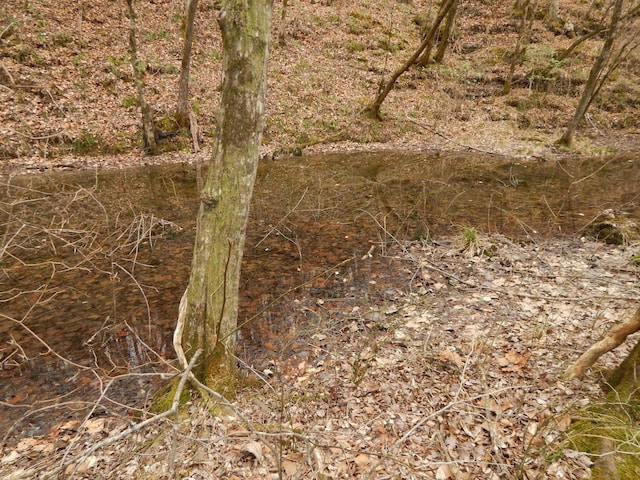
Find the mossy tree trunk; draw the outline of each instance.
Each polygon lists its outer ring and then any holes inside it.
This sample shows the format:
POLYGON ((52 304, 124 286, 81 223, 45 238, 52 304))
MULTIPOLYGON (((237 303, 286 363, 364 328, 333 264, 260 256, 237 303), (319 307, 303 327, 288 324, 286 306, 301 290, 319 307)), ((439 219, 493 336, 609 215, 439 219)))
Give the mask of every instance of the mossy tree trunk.
POLYGON ((195 18, 198 2, 198 0, 185 0, 185 15, 183 20, 184 34, 184 41, 182 53, 181 68, 179 80, 179 86, 177 107, 176 114, 176 121, 180 127, 186 127, 189 122, 190 107, 189 104, 189 90, 190 68, 191 53, 194 35, 194 26, 195 18))
POLYGON ((222 91, 216 140, 208 177, 201 194, 191 274, 188 287, 181 301, 178 322, 174 336, 174 345, 181 363, 186 364, 198 349, 203 349, 202 359, 193 371, 199 380, 225 395, 232 395, 235 370, 234 354, 238 311, 238 296, 240 273, 247 221, 256 173, 263 126, 268 52, 272 5, 269 0, 225 0, 219 16, 223 45, 223 70, 222 91))
POLYGON ((288 4, 288 0, 283 0, 282 3, 281 17, 280 21, 279 40, 279 44, 283 47, 286 43, 286 17, 288 4))
POLYGON ((625 398, 633 395, 640 397, 640 341, 639 341, 625 359, 608 377, 607 382, 611 388, 615 389, 625 398))
POLYGON ((550 0, 547 7, 545 18, 545 22, 547 26, 553 30, 560 26, 561 21, 559 11, 559 0, 550 0))
POLYGON ((602 85, 602 76, 608 61, 610 59, 622 11, 623 0, 615 0, 608 29, 606 30, 605 37, 601 50, 592 67, 580 100, 575 113, 566 130, 562 137, 556 143, 567 146, 571 144, 574 135, 579 125, 599 90, 598 84, 602 85))

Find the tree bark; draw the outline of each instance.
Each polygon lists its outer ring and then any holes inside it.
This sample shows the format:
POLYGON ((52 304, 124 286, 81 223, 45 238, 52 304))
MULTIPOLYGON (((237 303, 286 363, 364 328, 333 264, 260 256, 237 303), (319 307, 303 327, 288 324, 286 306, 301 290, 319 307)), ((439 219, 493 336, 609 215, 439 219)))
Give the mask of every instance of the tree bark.
POLYGON ((184 35, 184 40, 179 81, 179 88, 176 115, 176 121, 180 127, 186 127, 189 122, 189 116, 190 112, 189 99, 190 62, 194 33, 194 24, 198 0, 185 0, 184 35))
POLYGON ((516 66, 521 64, 525 55, 527 46, 530 41, 531 33, 537 0, 525 0, 520 3, 519 8, 521 8, 521 20, 519 29, 519 33, 514 50, 511 55, 510 67, 508 76, 503 86, 502 93, 506 95, 510 92, 512 84, 516 66))
POLYGON ((560 23, 559 4, 559 0, 550 0, 547 8, 547 12, 545 16, 545 22, 548 26, 552 28, 556 27, 560 23))
POLYGON ((133 72, 139 101, 141 108, 143 135, 143 150, 148 153, 155 154, 157 143, 152 113, 144 95, 144 87, 142 63, 137 59, 137 32, 136 19, 137 17, 134 6, 134 0, 126 0, 128 6, 130 22, 129 37, 129 48, 133 72))
POLYGON ((437 50, 433 58, 434 61, 438 63, 442 63, 447 48, 451 40, 453 27, 455 19, 457 12, 459 1, 455 0, 447 15, 444 27, 441 33, 441 37, 439 41, 437 50))
POLYGON ((288 4, 288 0, 283 0, 282 5, 281 17, 280 21, 279 40, 279 44, 283 47, 286 43, 286 16, 288 4))
POLYGON ((223 72, 222 91, 216 140, 208 177, 201 194, 190 282, 181 301, 178 322, 174 336, 174 345, 179 358, 185 365, 198 349, 203 349, 202 361, 193 370, 199 380, 226 395, 233 395, 235 366, 234 354, 238 311, 238 295, 241 263, 246 234, 246 227, 257 168, 263 126, 268 52, 272 5, 269 0, 229 0, 223 4, 219 19, 223 44, 223 72))
POLYGON ((436 34, 437 33, 444 18, 456 1, 457 0, 444 0, 436 19, 428 34, 414 53, 391 77, 385 86, 381 88, 375 100, 367 109, 375 118, 380 118, 380 109, 383 102, 386 97, 392 89, 397 79, 415 63, 423 52, 428 58, 430 54, 436 34))
POLYGON ((615 0, 610 23, 606 33, 605 40, 601 50, 592 67, 582 95, 574 115, 562 137, 556 143, 567 146, 571 144, 574 135, 588 108, 593 100, 598 82, 603 71, 611 55, 621 14, 622 8, 623 0, 615 0))

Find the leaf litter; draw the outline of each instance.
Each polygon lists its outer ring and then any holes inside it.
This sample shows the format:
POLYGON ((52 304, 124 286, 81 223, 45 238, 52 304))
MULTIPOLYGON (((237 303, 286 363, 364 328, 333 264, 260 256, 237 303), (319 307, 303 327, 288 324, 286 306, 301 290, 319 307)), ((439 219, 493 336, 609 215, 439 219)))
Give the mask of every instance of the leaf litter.
POLYGON ((455 247, 455 241, 404 243, 385 249, 408 279, 405 288, 394 289, 383 303, 352 308, 323 331, 307 334, 308 353, 303 359, 280 356, 262 372, 255 370, 250 374, 255 386, 242 388, 233 406, 241 416, 214 416, 198 398, 193 398, 177 421, 163 420, 83 457, 82 451, 107 437, 116 435, 133 423, 133 419, 102 417, 60 425, 45 437, 24 439, 0 453, 0 472, 6 479, 43 478, 65 459, 77 459, 64 468, 64 476, 79 478, 231 478, 375 478, 480 479, 521 478, 572 479, 589 478, 594 459, 561 443, 577 409, 596 401, 601 394, 599 369, 616 367, 635 343, 634 337, 618 349, 603 356, 583 381, 561 381, 562 372, 588 347, 637 308, 639 268, 630 263, 635 247, 607 245, 580 237, 534 242, 517 242, 498 235, 483 239, 491 244, 490 255, 469 256, 455 247))

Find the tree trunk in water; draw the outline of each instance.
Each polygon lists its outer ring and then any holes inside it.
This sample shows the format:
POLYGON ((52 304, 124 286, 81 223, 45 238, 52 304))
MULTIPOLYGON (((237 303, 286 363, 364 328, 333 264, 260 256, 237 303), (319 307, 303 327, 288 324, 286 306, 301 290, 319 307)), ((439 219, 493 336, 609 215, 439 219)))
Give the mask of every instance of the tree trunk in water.
POLYGON ((453 26, 457 12, 458 4, 458 0, 455 0, 452 6, 447 15, 444 27, 441 33, 441 37, 438 46, 437 50, 433 58, 434 61, 438 63, 442 63, 446 50, 451 40, 452 34, 453 26))
POLYGON ((136 14, 133 2, 135 0, 127 0, 130 20, 129 39, 129 45, 132 67, 142 115, 143 139, 143 150, 148 153, 154 154, 156 150, 156 143, 155 130, 152 113, 144 95, 144 88, 142 64, 137 57, 137 39, 136 14))
POLYGON ((193 41, 195 16, 197 8, 198 0, 186 0, 185 8, 184 29, 184 42, 182 54, 181 69, 179 81, 179 89, 176 116, 176 121, 180 127, 186 127, 189 122, 189 115, 190 111, 189 102, 189 89, 190 67, 191 52, 193 41))
POLYGON ((391 77, 385 86, 381 86, 380 90, 375 100, 367 109, 375 118, 380 118, 380 109, 384 100, 393 87, 398 78, 413 65, 424 51, 428 61, 436 34, 444 18, 454 4, 458 0, 444 0, 437 17, 433 25, 428 34, 414 53, 391 77))
POLYGON ((264 103, 272 3, 268 0, 230 0, 224 3, 219 18, 223 44, 223 70, 222 93, 215 147, 209 173, 201 195, 190 282, 181 301, 178 322, 174 336, 174 345, 179 358, 184 365, 199 348, 203 350, 202 361, 193 369, 196 377, 224 395, 233 395, 235 370, 234 351, 237 325, 240 270, 251 198, 257 169, 264 117, 264 103))
POLYGON ((571 144, 574 135, 588 108, 593 100, 598 82, 603 70, 611 55, 621 14, 622 8, 623 0, 615 0, 611 19, 602 48, 592 67, 581 98, 573 118, 570 122, 565 133, 556 143, 567 146, 571 144))

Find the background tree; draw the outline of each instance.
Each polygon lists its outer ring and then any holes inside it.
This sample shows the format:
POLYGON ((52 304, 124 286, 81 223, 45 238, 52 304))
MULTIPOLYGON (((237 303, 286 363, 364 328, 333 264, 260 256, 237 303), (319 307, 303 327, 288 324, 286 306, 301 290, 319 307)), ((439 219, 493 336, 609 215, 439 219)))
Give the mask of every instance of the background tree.
POLYGON ((191 274, 188 286, 180 304, 178 323, 174 335, 174 346, 180 360, 185 366, 198 349, 202 349, 204 355, 193 372, 198 379, 226 395, 233 393, 233 380, 235 373, 234 349, 237 325, 240 270, 251 198, 256 175, 263 125, 268 51, 272 6, 270 0, 226 0, 218 18, 222 36, 223 48, 222 92, 215 146, 207 180, 201 195, 191 274))
POLYGON ((180 127, 186 127, 189 123, 189 115, 191 110, 189 103, 189 90, 190 68, 191 51, 193 42, 195 17, 198 3, 198 0, 185 0, 185 10, 183 22, 184 36, 184 41, 182 53, 181 69, 180 73, 178 99, 175 119, 180 127))
POLYGON ((279 44, 283 47, 286 43, 286 14, 287 12, 288 0, 283 0, 282 5, 280 24, 279 37, 279 44))
POLYGON ((511 54, 509 71, 502 92, 504 94, 510 93, 516 66, 521 64, 524 59, 527 47, 530 41, 535 9, 537 4, 537 0, 525 0, 516 2, 516 6, 517 12, 520 16, 519 32, 513 52, 511 54))
POLYGON ((130 23, 129 34, 129 49, 131 64, 133 70, 138 99, 141 109, 143 133, 143 150, 148 153, 155 153, 157 142, 152 112, 146 100, 144 93, 144 83, 143 76, 145 68, 144 63, 138 60, 137 51, 137 31, 136 20, 137 16, 135 11, 134 0, 127 0, 130 23))
POLYGON ((453 35, 453 27, 458 9, 459 0, 455 0, 446 17, 444 25, 441 31, 437 50, 433 57, 433 61, 440 63, 444 60, 444 55, 453 35))
POLYGON ((433 46, 436 35, 439 30, 443 20, 449 12, 457 0, 443 0, 437 16, 427 35, 419 46, 408 60, 399 68, 395 71, 387 83, 381 82, 379 92, 375 100, 367 109, 375 118, 380 118, 380 109, 384 100, 395 84, 398 78, 405 72, 419 59, 421 55, 429 57, 433 46))
POLYGON ((608 28, 605 33, 605 39, 599 54, 594 62, 580 100, 575 113, 566 130, 562 137, 558 141, 559 144, 569 146, 578 127, 595 96, 599 89, 598 84, 602 85, 601 79, 604 82, 602 75, 611 56, 615 40, 622 11, 623 0, 615 0, 608 28))

